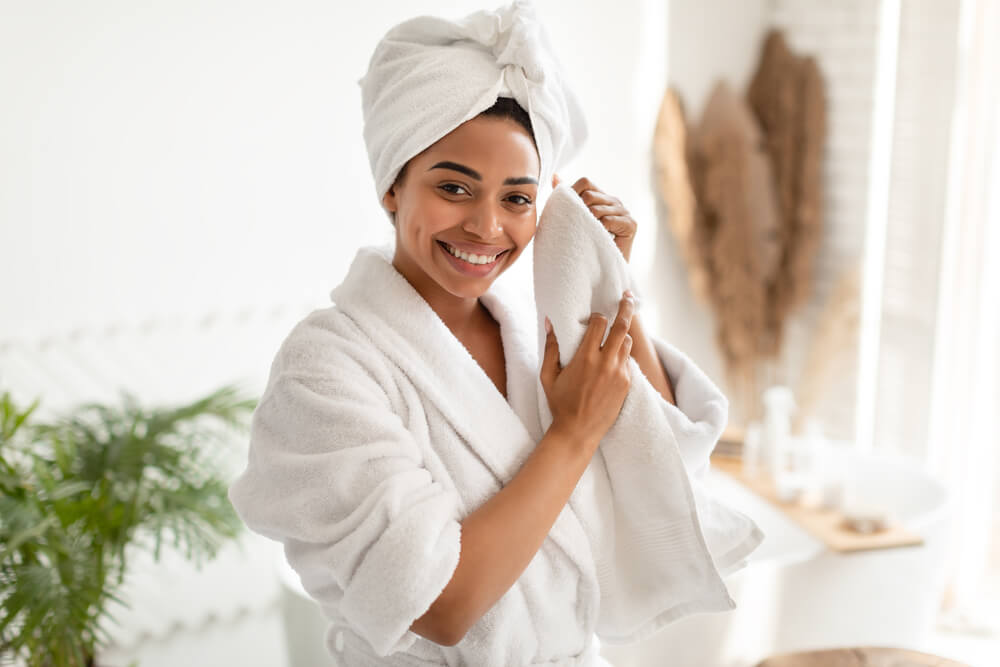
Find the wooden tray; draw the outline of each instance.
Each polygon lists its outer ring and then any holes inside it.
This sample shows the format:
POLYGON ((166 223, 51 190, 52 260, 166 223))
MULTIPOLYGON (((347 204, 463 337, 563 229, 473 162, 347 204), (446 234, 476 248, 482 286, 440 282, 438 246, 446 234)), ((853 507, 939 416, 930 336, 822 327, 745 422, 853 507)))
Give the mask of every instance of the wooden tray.
POLYGON ((883 647, 855 647, 799 652, 770 657, 760 663, 755 667, 932 667, 972 667, 966 664, 930 654, 903 649, 883 647))
POLYGON ((840 511, 808 507, 797 503, 785 503, 780 500, 770 479, 763 476, 759 478, 749 478, 743 475, 741 459, 713 455, 710 462, 713 467, 729 475, 757 494, 770 502, 809 533, 822 541, 831 549, 837 552, 846 553, 897 547, 918 546, 923 544, 923 538, 907 530, 897 523, 892 524, 885 530, 876 533, 862 534, 840 527, 844 516, 840 511))

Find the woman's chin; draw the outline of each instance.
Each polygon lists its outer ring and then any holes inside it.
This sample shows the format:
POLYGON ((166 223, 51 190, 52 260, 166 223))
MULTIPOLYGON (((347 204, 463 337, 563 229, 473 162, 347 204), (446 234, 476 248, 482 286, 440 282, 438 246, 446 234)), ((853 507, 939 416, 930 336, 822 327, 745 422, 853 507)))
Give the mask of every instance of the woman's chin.
POLYGON ((492 284, 493 280, 479 280, 474 283, 455 281, 450 281, 448 291, 456 297, 466 299, 477 299, 489 290, 492 284))

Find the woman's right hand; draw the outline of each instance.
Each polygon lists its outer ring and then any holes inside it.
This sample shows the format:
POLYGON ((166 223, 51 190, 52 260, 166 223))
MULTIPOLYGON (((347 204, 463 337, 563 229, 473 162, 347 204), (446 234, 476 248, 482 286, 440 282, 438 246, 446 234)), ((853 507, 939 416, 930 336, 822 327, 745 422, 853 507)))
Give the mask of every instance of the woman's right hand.
POLYGON ((548 329, 540 378, 553 418, 553 425, 571 434, 575 440, 588 443, 594 449, 616 420, 631 385, 629 362, 632 340, 628 333, 635 308, 635 299, 624 295, 620 302, 617 316, 603 345, 601 339, 607 327, 607 317, 598 313, 593 313, 581 342, 569 364, 563 368, 560 363, 557 339, 546 319, 548 329))

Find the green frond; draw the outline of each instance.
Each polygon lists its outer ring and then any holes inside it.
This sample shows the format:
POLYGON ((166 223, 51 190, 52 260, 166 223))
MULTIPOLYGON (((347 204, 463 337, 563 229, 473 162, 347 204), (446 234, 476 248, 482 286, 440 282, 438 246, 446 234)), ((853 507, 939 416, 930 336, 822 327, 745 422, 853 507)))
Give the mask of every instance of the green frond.
POLYGON ((9 391, 5 391, 0 397, 0 448, 7 441, 11 439, 17 431, 34 411, 38 406, 41 400, 36 398, 26 410, 19 410, 15 404, 9 391))
POLYGON ((28 420, 40 401, 23 410, 16 406, 8 391, 0 396, 0 650, 25 659, 27 665, 83 665, 108 638, 106 625, 115 621, 110 607, 128 608, 116 592, 124 579, 130 545, 150 550, 158 561, 162 543, 167 539, 198 564, 215 555, 224 543, 241 532, 242 524, 227 499, 227 484, 217 466, 236 431, 245 431, 257 401, 243 396, 235 386, 225 386, 199 399, 177 406, 147 408, 132 394, 123 391, 117 404, 87 403, 45 424, 28 420))

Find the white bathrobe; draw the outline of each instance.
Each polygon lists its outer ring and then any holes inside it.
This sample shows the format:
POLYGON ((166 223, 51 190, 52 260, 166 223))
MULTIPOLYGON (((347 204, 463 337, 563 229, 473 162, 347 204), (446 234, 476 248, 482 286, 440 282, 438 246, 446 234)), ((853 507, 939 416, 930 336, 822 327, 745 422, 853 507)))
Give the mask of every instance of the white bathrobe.
MULTIPOLYGON (((274 359, 265 392, 253 416, 248 466, 229 492, 234 506, 251 529, 284 543, 287 559, 331 622, 326 645, 346 665, 473 665, 480 667, 523 665, 603 665, 593 642, 601 603, 594 556, 572 502, 565 506, 540 549, 518 580, 454 647, 441 646, 408 630, 447 585, 459 561, 461 521, 510 481, 543 436, 537 405, 538 354, 533 296, 499 278, 480 299, 501 328, 507 379, 507 401, 468 351, 391 263, 392 243, 359 249, 343 283, 330 293, 335 305, 312 312, 293 328, 274 359)), ((653 335, 654 346, 675 390, 677 407, 664 403, 684 461, 700 474, 727 419, 728 401, 694 364, 673 346, 653 335)), ((603 465, 596 455, 590 465, 603 465)))

